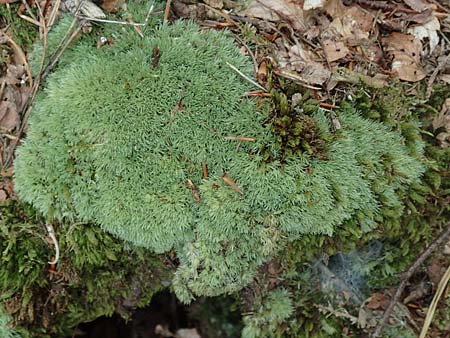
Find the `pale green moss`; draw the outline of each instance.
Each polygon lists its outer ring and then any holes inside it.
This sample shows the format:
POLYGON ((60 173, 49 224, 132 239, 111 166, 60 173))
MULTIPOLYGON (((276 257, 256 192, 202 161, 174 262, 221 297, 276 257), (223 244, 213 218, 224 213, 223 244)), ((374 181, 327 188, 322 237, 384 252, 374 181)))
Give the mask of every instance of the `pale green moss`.
MULTIPOLYGON (((229 35, 214 31, 203 32, 193 23, 177 22, 147 32, 142 40, 134 31, 121 28, 114 36, 114 45, 96 49, 84 43, 69 51, 70 64, 58 70, 49 78, 47 87, 36 103, 25 144, 19 149, 15 167, 15 184, 19 195, 49 217, 94 222, 107 231, 138 246, 144 246, 158 253, 176 250, 180 263, 173 284, 178 296, 185 302, 197 295, 212 296, 239 290, 253 279, 259 266, 281 250, 286 243, 308 234, 333 234, 339 226, 351 220, 354 231, 369 232, 377 226, 376 217, 383 207, 402 209, 401 195, 409 185, 419 180, 424 168, 404 144, 403 137, 381 124, 365 120, 350 108, 339 113, 343 129, 333 133, 326 113, 319 111, 312 116, 321 134, 331 141, 320 158, 307 153, 289 156, 279 161, 275 160, 280 149, 268 121, 267 109, 257 109, 254 101, 244 97, 244 93, 252 88, 228 64, 250 75, 252 63, 238 51, 229 35), (255 142, 242 142, 238 150, 236 141, 226 140, 230 136, 253 137, 255 142), (202 178, 202 161, 208 166, 209 178, 202 178), (268 148, 274 156, 271 162, 263 156, 268 148), (240 188, 233 188, 230 179, 240 188), (226 172, 228 183, 222 179, 226 172)), ((420 156, 421 142, 417 142, 416 156, 420 156)))

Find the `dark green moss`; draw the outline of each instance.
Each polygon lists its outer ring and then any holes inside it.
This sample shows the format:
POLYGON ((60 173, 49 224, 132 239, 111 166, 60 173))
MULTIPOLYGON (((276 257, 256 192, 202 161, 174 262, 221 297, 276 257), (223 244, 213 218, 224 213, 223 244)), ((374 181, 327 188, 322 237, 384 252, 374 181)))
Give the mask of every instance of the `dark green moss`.
POLYGON ((71 328, 81 322, 90 321, 100 316, 118 313, 125 317, 135 308, 149 304, 153 294, 161 290, 169 278, 170 272, 159 257, 143 249, 128 248, 120 241, 98 228, 83 224, 55 225, 61 251, 60 261, 56 269, 52 269, 48 263, 53 253, 45 232, 43 220, 28 207, 11 200, 0 206, 0 250, 2 254, 0 268, 0 305, 12 318, 12 323, 24 337, 60 337, 69 333, 71 328))

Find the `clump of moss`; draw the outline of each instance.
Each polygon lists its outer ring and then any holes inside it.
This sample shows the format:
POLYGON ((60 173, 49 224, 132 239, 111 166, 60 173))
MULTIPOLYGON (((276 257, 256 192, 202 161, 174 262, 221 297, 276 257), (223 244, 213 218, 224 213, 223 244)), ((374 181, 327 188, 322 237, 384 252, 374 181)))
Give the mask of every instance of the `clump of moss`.
POLYGON ((46 238, 43 220, 36 216, 30 208, 10 200, 7 204, 0 205, 0 250, 1 254, 0 269, 0 306, 11 319, 10 323, 23 338, 32 337, 50 337, 70 335, 71 329, 79 323, 93 320, 100 316, 109 316, 117 312, 126 318, 134 308, 149 305, 152 295, 167 285, 170 272, 168 267, 164 267, 162 259, 141 248, 127 248, 120 242, 98 228, 87 225, 55 225, 61 251, 61 257, 57 267, 51 268, 48 263, 53 254, 53 249, 46 238))
POLYGON ((254 101, 242 95, 251 88, 228 64, 248 74, 251 70, 250 61, 242 55, 227 35, 216 31, 203 32, 193 23, 178 22, 146 31, 142 39, 129 27, 116 28, 113 45, 97 49, 83 42, 69 49, 70 63, 56 71, 48 80, 48 86, 36 102, 25 144, 19 149, 15 165, 15 186, 21 198, 31 203, 49 218, 77 220, 98 224, 105 230, 136 245, 160 253, 176 251, 180 263, 172 284, 179 298, 187 302, 197 295, 213 296, 237 291, 252 281, 259 267, 285 247, 286 243, 310 234, 334 234, 336 230, 366 233, 377 227, 377 216, 388 207, 403 210, 402 196, 409 185, 418 182, 423 170, 420 140, 416 141, 414 154, 405 145, 401 135, 382 124, 365 120, 351 107, 338 113, 343 127, 335 132, 325 111, 317 110, 306 116, 291 114, 285 126, 267 124, 270 118, 266 108, 259 112, 254 101), (326 146, 326 157, 314 155, 322 146, 314 146, 316 135, 331 135, 326 146), (283 128, 288 130, 289 138, 276 141, 283 128), (244 137, 254 141, 241 143, 237 150, 237 140, 244 137), (272 154, 273 160, 267 162, 266 152, 272 154))
POLYGON ((11 4, 3 4, 0 7, 0 24, 2 28, 8 26, 8 32, 15 41, 21 48, 26 49, 30 47, 33 43, 37 36, 38 31, 35 25, 25 20, 20 18, 17 13, 19 8, 20 4, 11 4))
MULTIPOLYGON (((271 337, 315 337, 368 336, 371 328, 358 328, 349 318, 357 318, 360 306, 342 299, 338 300, 330 298, 330 290, 323 290, 322 281, 317 278, 316 268, 318 260, 323 265, 344 253, 352 253, 366 250, 376 243, 382 244, 379 253, 365 260, 362 268, 353 263, 349 272, 354 279, 359 273, 363 278, 364 286, 361 299, 365 299, 378 289, 382 290, 398 283, 397 274, 406 270, 409 266, 441 230, 441 226, 450 221, 450 208, 448 202, 450 187, 450 148, 442 148, 433 136, 432 121, 438 114, 445 99, 449 95, 448 88, 436 87, 434 96, 425 104, 419 104, 418 99, 406 96, 403 89, 395 86, 371 92, 357 90, 352 94, 354 101, 338 103, 345 109, 357 109, 365 117, 391 127, 403 135, 404 144, 411 154, 424 153, 424 163, 426 170, 421 181, 413 184, 401 193, 402 204, 383 204, 375 219, 378 225, 376 231, 365 232, 354 223, 357 218, 346 221, 332 237, 320 235, 305 235, 300 239, 289 244, 279 256, 279 266, 275 276, 266 272, 260 279, 259 296, 254 300, 243 291, 242 298, 246 305, 245 332, 271 337), (276 280, 275 287, 288 290, 292 302, 295 306, 291 315, 274 327, 268 317, 261 310, 261 305, 274 286, 272 280, 276 280), (423 150, 417 147, 417 141, 423 139, 425 142, 423 150), (335 311, 322 311, 318 309, 328 308, 335 311), (311 306, 312 299, 317 306, 311 306)), ((396 316, 396 322, 388 326, 385 333, 385 337, 414 336, 411 328, 396 316)), ((334 271, 329 271, 330 276, 326 278, 330 283, 330 277, 345 282, 334 271)), ((446 325, 442 325, 444 333, 446 325)))

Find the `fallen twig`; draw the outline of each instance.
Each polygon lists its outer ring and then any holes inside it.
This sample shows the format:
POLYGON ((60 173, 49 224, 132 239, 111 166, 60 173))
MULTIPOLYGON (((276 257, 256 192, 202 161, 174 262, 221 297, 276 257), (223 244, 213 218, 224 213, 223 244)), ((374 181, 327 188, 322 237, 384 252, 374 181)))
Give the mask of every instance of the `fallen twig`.
POLYGON ((434 240, 416 260, 403 275, 402 280, 395 293, 391 300, 389 305, 385 312, 381 321, 374 332, 372 338, 380 337, 383 331, 387 324, 388 320, 400 298, 402 293, 405 288, 408 281, 424 261, 430 256, 432 252, 450 236, 450 222, 444 231, 440 234, 438 238, 434 240))

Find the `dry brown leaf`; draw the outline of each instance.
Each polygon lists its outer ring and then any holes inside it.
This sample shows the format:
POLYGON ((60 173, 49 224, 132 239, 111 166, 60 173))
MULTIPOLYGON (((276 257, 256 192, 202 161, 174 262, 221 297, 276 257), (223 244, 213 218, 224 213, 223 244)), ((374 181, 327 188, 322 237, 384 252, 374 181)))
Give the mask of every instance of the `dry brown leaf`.
POLYGON ((399 78, 402 80, 410 82, 416 82, 422 80, 426 75, 420 64, 420 55, 422 48, 421 42, 412 35, 395 32, 382 39, 383 45, 385 46, 385 50, 388 54, 392 55, 393 59, 391 67, 393 71, 397 73, 399 78))
POLYGON ((342 0, 328 0, 325 5, 324 9, 328 15, 332 18, 339 17, 341 17, 347 9, 347 7, 343 5, 342 0))
POLYGON ((275 57, 278 63, 278 67, 277 72, 283 76, 289 78, 294 81, 299 81, 306 84, 321 85, 329 79, 331 75, 330 71, 323 66, 325 65, 313 60, 315 59, 314 54, 309 51, 304 49, 301 45, 289 46, 286 51, 278 47, 275 57))
POLYGON ((429 5, 422 0, 403 0, 409 7, 418 12, 421 12, 429 8, 429 5))
POLYGON ((15 88, 7 85, 4 91, 3 99, 0 103, 0 129, 4 130, 9 131, 13 130, 16 126, 19 119, 17 104, 20 104, 21 100, 21 96, 19 92, 15 88))
POLYGON ((204 2, 205 3, 210 6, 217 9, 222 9, 224 7, 224 3, 223 0, 203 0, 204 2))
POLYGON ((310 10, 318 8, 322 8, 326 3, 328 1, 324 0, 304 0, 303 9, 304 10, 310 10))
POLYGON ((443 74, 439 76, 439 79, 448 84, 450 84, 450 74, 443 74))
POLYGON ((105 0, 100 3, 101 8, 110 13, 116 13, 125 3, 125 1, 123 0, 105 0))
POLYGON ((383 294, 381 293, 375 292, 369 299, 369 300, 367 304, 367 308, 374 310, 379 309, 386 309, 389 304, 389 298, 383 294))
POLYGON ((340 41, 336 42, 332 40, 325 40, 323 43, 324 52, 329 63, 340 59, 345 57, 349 52, 349 49, 345 46, 343 42, 340 41))
POLYGON ((237 14, 241 16, 252 17, 275 22, 283 20, 289 23, 296 30, 303 32, 307 29, 306 25, 304 22, 303 1, 299 0, 253 0, 246 9, 237 14))
POLYGON ((7 68, 5 79, 6 80, 6 84, 11 85, 22 84, 25 73, 25 66, 21 64, 13 65, 15 64, 9 64, 7 68))
POLYGON ((371 29, 372 31, 374 17, 369 13, 363 10, 358 6, 353 6, 347 10, 340 16, 335 18, 322 34, 323 39, 335 37, 337 41, 341 37, 347 45, 352 46, 360 45, 369 38, 371 29))
POLYGON ((435 288, 439 283, 446 270, 446 266, 444 266, 435 261, 434 260, 427 268, 427 273, 435 288))
POLYGON ((4 202, 7 198, 8 197, 5 191, 1 189, 0 190, 0 202, 4 202))
POLYGON ((440 31, 440 24, 438 19, 434 16, 432 16, 429 21, 428 21, 422 25, 412 27, 408 29, 407 33, 414 35, 417 39, 421 40, 427 39, 429 42, 429 49, 428 53, 431 54, 435 49, 438 45, 440 40, 437 32, 440 31))

